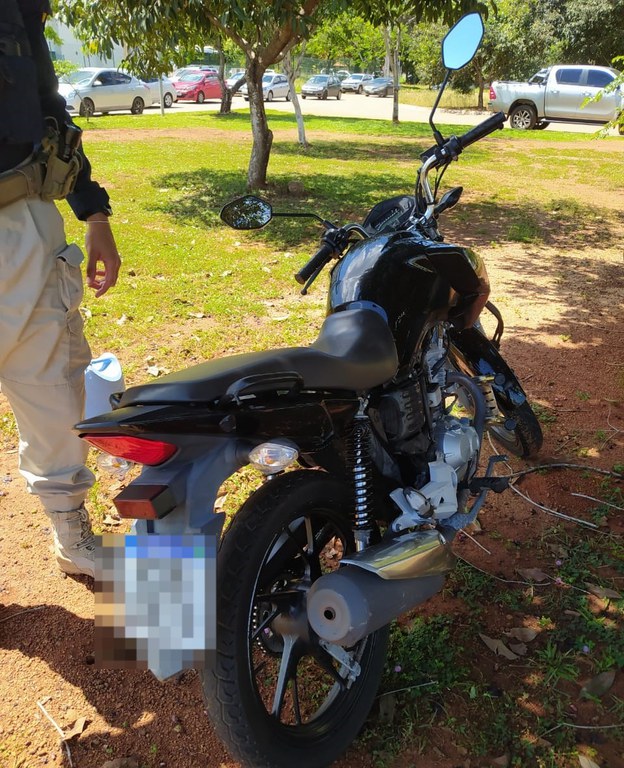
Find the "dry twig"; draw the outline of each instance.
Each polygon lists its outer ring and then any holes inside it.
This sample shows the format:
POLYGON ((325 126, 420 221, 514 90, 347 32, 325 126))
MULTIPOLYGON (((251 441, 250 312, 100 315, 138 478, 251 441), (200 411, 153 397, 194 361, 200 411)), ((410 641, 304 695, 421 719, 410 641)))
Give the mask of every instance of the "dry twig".
POLYGON ((70 768, 73 768, 73 762, 70 749, 65 737, 65 733, 47 711, 44 706, 44 702, 48 701, 49 697, 41 701, 37 701, 37 705, 41 710, 45 716, 51 723, 61 736, 61 744, 65 747, 70 768))

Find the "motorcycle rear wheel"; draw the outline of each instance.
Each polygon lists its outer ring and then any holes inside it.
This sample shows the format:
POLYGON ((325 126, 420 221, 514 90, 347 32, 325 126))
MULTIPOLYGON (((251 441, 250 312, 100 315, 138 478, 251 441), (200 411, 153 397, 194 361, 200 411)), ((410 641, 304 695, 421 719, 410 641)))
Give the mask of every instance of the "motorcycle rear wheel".
POLYGON ((349 488, 323 471, 301 471, 288 473, 265 484, 246 501, 222 539, 217 562, 218 609, 216 664, 202 674, 208 711, 217 732, 235 759, 248 766, 322 768, 334 762, 356 737, 366 719, 375 698, 386 657, 388 627, 376 631, 348 650, 352 662, 357 661, 361 670, 353 682, 348 681, 348 670, 322 647, 310 629, 305 610, 305 596, 312 583, 324 573, 336 569, 342 554, 353 551, 353 538, 347 510, 353 505, 349 488))

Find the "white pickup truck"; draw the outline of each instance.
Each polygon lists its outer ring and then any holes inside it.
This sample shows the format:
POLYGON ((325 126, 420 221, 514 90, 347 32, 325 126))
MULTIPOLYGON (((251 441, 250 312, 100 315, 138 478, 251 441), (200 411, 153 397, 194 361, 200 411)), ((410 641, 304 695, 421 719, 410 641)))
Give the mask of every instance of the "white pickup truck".
MULTIPOLYGON (((512 128, 527 130, 545 128, 551 122, 575 122, 602 125, 614 119, 624 110, 624 87, 620 85, 610 93, 605 93, 599 101, 585 102, 611 83, 619 74, 617 70, 605 67, 585 65, 555 65, 538 71, 527 83, 504 81, 494 81, 490 88, 488 107, 493 112, 503 111, 508 117, 512 128)), ((620 134, 624 128, 620 125, 620 134)))

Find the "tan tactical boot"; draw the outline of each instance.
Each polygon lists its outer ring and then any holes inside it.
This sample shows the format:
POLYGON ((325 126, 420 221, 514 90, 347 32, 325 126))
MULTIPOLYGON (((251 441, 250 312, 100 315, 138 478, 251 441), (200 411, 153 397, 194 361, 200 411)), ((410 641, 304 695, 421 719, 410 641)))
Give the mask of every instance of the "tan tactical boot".
POLYGON ((56 557, 60 570, 68 574, 84 574, 94 577, 94 551, 95 547, 94 536, 88 514, 84 506, 68 512, 45 512, 53 524, 54 534, 54 547, 56 557))

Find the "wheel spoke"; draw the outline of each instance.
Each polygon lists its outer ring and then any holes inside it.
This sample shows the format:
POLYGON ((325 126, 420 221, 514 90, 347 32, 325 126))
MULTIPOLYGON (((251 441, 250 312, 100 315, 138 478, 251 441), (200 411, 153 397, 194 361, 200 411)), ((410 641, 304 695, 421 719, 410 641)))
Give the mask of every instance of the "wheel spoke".
POLYGON ((288 635, 283 636, 284 645, 279 672, 271 713, 275 717, 279 720, 281 712, 283 708, 288 682, 294 674, 293 663, 296 667, 297 660, 294 652, 297 640, 297 636, 288 635))
POLYGON ((346 687, 344 678, 342 678, 335 666, 332 657, 327 652, 320 648, 319 647, 315 653, 315 657, 320 667, 331 676, 338 685, 341 691, 345 690, 346 687))
POLYGON ((253 643, 265 628, 280 614, 280 609, 275 609, 270 615, 266 617, 252 634, 250 639, 253 643))
POLYGON ((297 677, 295 674, 292 679, 292 687, 293 705, 296 725, 301 725, 303 721, 302 720, 300 706, 297 677))

